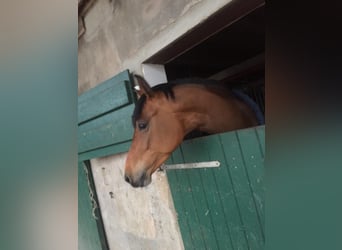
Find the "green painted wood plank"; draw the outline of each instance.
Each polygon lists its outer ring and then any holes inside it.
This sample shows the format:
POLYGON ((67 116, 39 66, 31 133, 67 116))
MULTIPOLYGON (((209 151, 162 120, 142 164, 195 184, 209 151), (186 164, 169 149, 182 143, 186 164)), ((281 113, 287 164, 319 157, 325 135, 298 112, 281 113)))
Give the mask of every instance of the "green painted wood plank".
POLYGON ((219 202, 216 206, 220 206, 221 211, 219 215, 221 221, 215 222, 215 227, 217 227, 217 238, 221 239, 219 242, 220 249, 248 249, 246 236, 243 227, 241 216, 240 217, 237 201, 235 195, 231 178, 224 154, 219 135, 209 136, 206 138, 207 144, 207 150, 209 154, 209 160, 218 160, 221 164, 219 168, 215 168, 213 172, 215 184, 210 184, 215 186, 217 193, 219 202), (225 236, 221 234, 227 234, 225 236))
POLYGON ((79 163, 78 168, 78 250, 101 250, 101 244, 96 222, 92 215, 92 209, 90 200, 89 195, 87 180, 83 167, 83 163, 79 163))
POLYGON ((264 182, 264 159, 259 146, 259 141, 256 135, 255 130, 251 129, 245 129, 237 131, 237 136, 240 146, 241 154, 243 157, 246 172, 249 180, 251 192, 252 192, 256 209, 257 209, 260 226, 260 230, 262 234, 264 242, 264 195, 265 191, 264 182))
POLYGON ((245 233, 248 243, 248 247, 251 249, 263 249, 264 247, 263 236, 261 232, 258 217, 257 211, 254 204, 254 198, 251 192, 250 185, 245 169, 243 158, 240 151, 240 147, 239 142, 235 131, 230 133, 226 133, 221 135, 221 139, 223 146, 226 159, 232 180, 234 189, 242 220, 245 233))
POLYGON ((96 119, 83 124, 78 127, 78 152, 81 153, 99 148, 104 147, 122 142, 125 142, 131 139, 133 134, 133 128, 131 124, 131 115, 135 106, 132 104, 113 112, 109 113, 96 119))
MULTIPOLYGON (((180 173, 179 171, 171 170, 167 170, 167 176, 171 191, 175 208, 177 212, 177 216, 180 229, 183 241, 184 247, 186 250, 195 249, 201 244, 201 239, 199 240, 192 235, 191 228, 197 227, 197 224, 194 218, 193 218, 191 210, 194 208, 190 207, 187 207, 187 205, 191 204, 191 193, 189 193, 189 187, 188 183, 187 178, 184 172, 180 173)), ((182 153, 179 147, 172 153, 172 163, 184 162, 182 153)))
MULTIPOLYGON (((175 171, 178 185, 179 189, 174 190, 173 185, 171 187, 171 192, 176 195, 173 195, 176 208, 179 218, 179 222, 183 240, 184 246, 186 250, 191 249, 203 249, 204 243, 202 235, 199 229, 200 225, 196 210, 195 204, 193 200, 191 187, 189 181, 187 170, 181 171, 175 171)), ((183 154, 180 146, 172 155, 174 163, 184 162, 183 154)))
POLYGON ((126 70, 91 89, 87 91, 78 97, 78 123, 80 123, 93 118, 101 115, 133 102, 132 94, 132 90, 130 84, 130 79, 129 72, 126 70))
POLYGON ((260 147, 261 147, 261 151, 263 156, 265 156, 265 125, 260 126, 256 127, 256 132, 260 147))
MULTIPOLYGON (((197 216, 200 224, 197 229, 203 238, 205 244, 200 248, 205 249, 218 249, 218 247, 214 228, 211 217, 214 212, 215 215, 216 211, 211 211, 207 200, 206 193, 205 189, 210 189, 207 183, 203 183, 202 175, 203 169, 189 169, 184 171, 188 172, 187 173, 189 178, 190 186, 195 207, 197 216)), ((185 162, 195 162, 202 161, 208 159, 208 155, 203 149, 203 140, 198 139, 194 140, 185 141, 182 145, 183 154, 185 162)))
POLYGON ((102 148, 100 148, 86 152, 78 154, 78 162, 83 161, 91 159, 96 158, 102 157, 115 154, 126 152, 129 150, 131 144, 131 140, 129 140, 129 141, 107 146, 102 148))
MULTIPOLYGON (((92 119, 109 112, 117 109, 132 102, 129 98, 127 87, 130 83, 128 81, 124 81, 116 84, 115 85, 111 84, 113 82, 105 82, 104 85, 108 85, 106 89, 104 89, 100 92, 94 91, 89 92, 94 95, 86 99, 80 96, 78 104, 78 123, 84 122, 88 120, 92 119)), ((103 85, 99 85, 97 86, 103 87, 103 85)))
MULTIPOLYGON (((185 249, 187 250, 199 248, 203 244, 202 240, 201 235, 193 234, 194 229, 198 227, 198 221, 197 217, 194 217, 194 205, 193 203, 189 185, 186 173, 177 171, 174 171, 179 187, 179 193, 175 197, 175 201, 177 205, 176 211, 180 211, 179 216, 179 220, 181 231, 182 237, 184 244, 185 249), (178 196, 181 202, 177 202, 177 198, 178 196)), ((182 153, 181 155, 182 159, 183 159, 182 153)))
MULTIPOLYGON (((228 229, 220 195, 219 192, 219 188, 223 192, 222 187, 217 186, 216 178, 215 173, 219 171, 225 165, 222 165, 221 168, 209 168, 199 169, 199 174, 200 172, 204 192, 208 208, 204 216, 209 216, 213 228, 214 236, 208 247, 212 249, 232 249, 232 245, 230 233, 228 229)), ((218 136, 216 135, 200 138, 193 141, 200 147, 196 147, 198 151, 196 154, 197 156, 197 161, 219 160, 216 157, 212 159, 210 152, 211 149, 215 140, 217 141, 218 136)), ((222 148, 217 148, 218 150, 222 152, 222 148)), ((226 192, 229 190, 225 190, 226 192)))

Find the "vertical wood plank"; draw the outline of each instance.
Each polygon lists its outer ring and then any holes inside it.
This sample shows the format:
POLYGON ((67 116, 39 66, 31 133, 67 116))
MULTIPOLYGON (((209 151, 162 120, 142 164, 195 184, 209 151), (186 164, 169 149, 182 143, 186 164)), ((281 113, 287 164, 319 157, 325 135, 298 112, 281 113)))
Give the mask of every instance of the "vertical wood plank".
POLYGON ((78 239, 79 249, 86 250, 101 250, 101 244, 98 230, 97 225, 95 220, 92 216, 92 208, 89 196, 89 192, 87 178, 84 171, 82 162, 79 162, 78 167, 78 239))
POLYGON ((239 206, 239 210, 241 215, 248 243, 249 249, 263 249, 263 237, 261 232, 258 218, 258 214, 254 204, 254 200, 253 195, 251 192, 249 181, 245 169, 243 158, 240 151, 240 147, 238 139, 235 131, 230 133, 226 133, 221 135, 221 139, 223 143, 224 151, 228 166, 232 179, 236 197, 239 206))
POLYGON ((260 126, 256 127, 256 135, 258 139, 258 140, 261 150, 263 158, 265 155, 265 126, 260 126))
MULTIPOLYGON (((209 213, 207 213, 211 215, 212 224, 214 228, 215 236, 218 249, 233 249, 233 244, 230 233, 229 228, 228 222, 225 215, 223 202, 222 197, 230 191, 218 185, 217 180, 217 173, 221 172, 222 168, 225 168, 225 163, 214 155, 214 158, 212 158, 212 148, 215 147, 215 142, 219 141, 218 140, 218 135, 203 138, 203 147, 207 153, 206 160, 216 160, 220 161, 222 165, 218 168, 201 169, 202 179, 204 187, 205 193, 209 208, 209 213)), ((218 152, 222 152, 222 148, 218 147, 218 152)))
MULTIPOLYGON (((196 207, 196 211, 200 224, 199 230, 200 230, 205 243, 205 248, 218 249, 215 231, 212 221, 212 217, 217 213, 216 208, 209 206, 206 192, 213 188, 208 185, 206 175, 207 169, 188 169, 190 170, 185 170, 188 174, 195 205, 196 207)), ((203 150, 205 142, 206 141, 198 139, 184 142, 182 146, 184 158, 185 162, 198 162, 207 160, 209 157, 208 153, 203 150)))
POLYGON ((255 206, 258 213, 258 217, 261 228, 260 229, 264 241, 264 195, 265 191, 263 178, 264 176, 264 160, 261 154, 260 147, 256 146, 260 143, 259 142, 254 130, 250 129, 237 131, 237 137, 240 145, 240 149, 249 183, 250 187, 253 197, 255 206))
MULTIPOLYGON (((201 236, 195 231, 198 226, 198 221, 195 215, 194 210, 194 205, 192 200, 192 196, 188 189, 190 189, 188 179, 186 173, 182 171, 168 171, 168 175, 174 175, 173 183, 171 178, 169 181, 170 185, 174 203, 177 211, 181 232, 185 249, 199 249, 203 243, 201 236)), ((184 162, 183 155, 179 146, 173 153, 172 158, 174 163, 184 162)))
POLYGON ((221 163, 220 167, 213 171, 214 176, 221 206, 223 211, 223 215, 221 217, 221 222, 219 222, 215 225, 225 225, 228 232, 226 238, 230 238, 230 243, 220 244, 220 249, 248 249, 247 240, 243 227, 242 220, 241 216, 239 212, 239 207, 236 198, 231 176, 225 158, 221 141, 219 135, 211 136, 206 139, 208 142, 207 149, 209 153, 209 160, 217 160, 221 163))

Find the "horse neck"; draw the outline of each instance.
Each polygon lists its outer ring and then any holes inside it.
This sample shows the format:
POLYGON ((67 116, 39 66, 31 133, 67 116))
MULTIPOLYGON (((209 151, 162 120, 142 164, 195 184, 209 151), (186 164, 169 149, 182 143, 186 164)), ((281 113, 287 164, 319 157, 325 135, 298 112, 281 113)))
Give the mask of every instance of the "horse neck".
POLYGON ((253 114, 246 105, 238 100, 227 90, 223 88, 209 90, 205 86, 197 85, 182 85, 175 88, 176 102, 178 102, 177 114, 184 127, 185 133, 188 133, 194 130, 198 130, 209 133, 218 133, 255 125, 255 121, 252 121, 250 118, 253 114))
POLYGON ((218 124, 223 119, 222 115, 219 115, 222 106, 225 102, 222 97, 210 92, 202 86, 191 86, 184 85, 175 88, 176 102, 178 102, 177 108, 177 112, 178 116, 182 123, 186 134, 194 130, 200 130, 204 132, 213 133, 217 133, 216 129, 212 125, 214 119, 218 124))

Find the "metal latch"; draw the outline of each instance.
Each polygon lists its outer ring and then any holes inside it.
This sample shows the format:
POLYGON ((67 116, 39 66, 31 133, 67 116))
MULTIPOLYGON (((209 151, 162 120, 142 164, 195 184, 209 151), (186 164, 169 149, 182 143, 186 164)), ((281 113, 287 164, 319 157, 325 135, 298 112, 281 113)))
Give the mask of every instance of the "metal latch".
POLYGON ((219 161, 209 161, 207 162, 188 163, 178 164, 164 164, 159 168, 162 170, 167 170, 180 169, 184 169, 203 168, 212 168, 221 166, 219 161))

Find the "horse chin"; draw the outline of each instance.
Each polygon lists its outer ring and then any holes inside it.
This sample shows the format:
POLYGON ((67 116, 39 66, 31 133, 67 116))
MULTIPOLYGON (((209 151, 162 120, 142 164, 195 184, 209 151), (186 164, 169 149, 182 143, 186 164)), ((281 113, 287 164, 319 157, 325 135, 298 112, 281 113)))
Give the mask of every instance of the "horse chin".
POLYGON ((149 185, 152 181, 151 175, 150 175, 146 176, 146 177, 143 183, 143 187, 145 187, 149 185))

